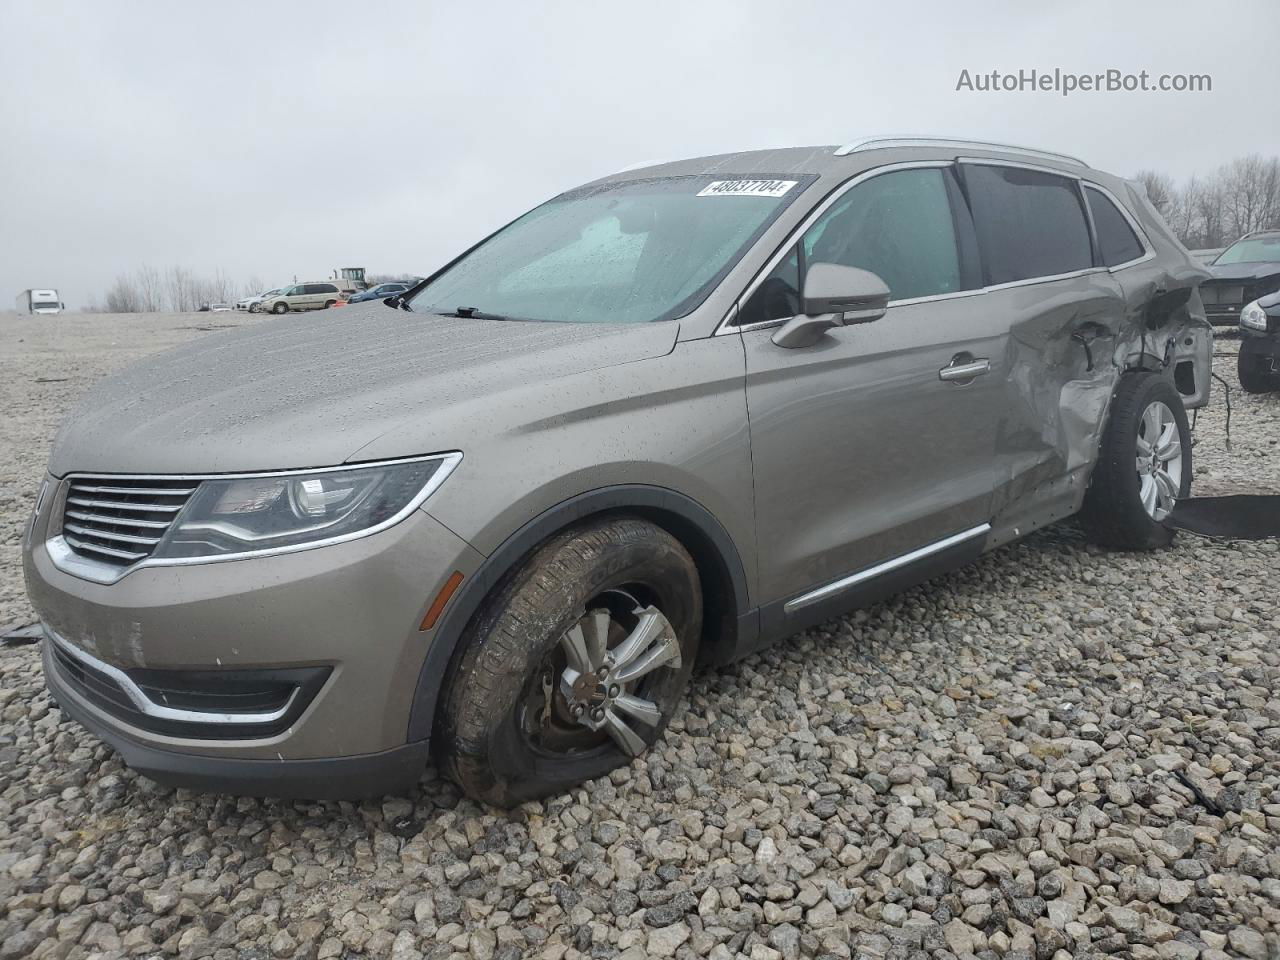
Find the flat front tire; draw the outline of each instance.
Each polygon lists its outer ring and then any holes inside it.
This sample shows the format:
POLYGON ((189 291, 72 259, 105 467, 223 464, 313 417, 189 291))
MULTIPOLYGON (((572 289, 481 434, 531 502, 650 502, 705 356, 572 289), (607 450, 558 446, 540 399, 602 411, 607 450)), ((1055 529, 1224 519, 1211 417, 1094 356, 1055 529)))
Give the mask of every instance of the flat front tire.
POLYGON ((1189 424, 1180 394, 1168 380, 1152 372, 1122 375, 1113 398, 1110 418, 1100 445, 1099 454, 1081 512, 1081 521, 1091 541, 1114 549, 1149 550, 1170 544, 1174 531, 1168 520, 1177 501, 1189 497, 1192 473, 1192 454, 1189 424))
POLYGON ((657 740, 680 702, 696 656, 702 624, 702 598, 696 565, 681 544, 667 532, 644 520, 622 516, 586 523, 555 535, 538 548, 498 584, 468 627, 450 669, 438 719, 436 742, 442 769, 476 800, 504 807, 565 790, 629 762, 657 740))

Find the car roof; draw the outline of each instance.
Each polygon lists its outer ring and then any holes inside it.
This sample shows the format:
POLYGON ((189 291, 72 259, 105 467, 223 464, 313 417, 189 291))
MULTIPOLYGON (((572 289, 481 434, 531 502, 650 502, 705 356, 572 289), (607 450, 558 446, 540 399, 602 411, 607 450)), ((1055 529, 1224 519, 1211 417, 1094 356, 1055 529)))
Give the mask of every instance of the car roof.
POLYGON ((639 164, 598 179, 595 183, 674 176, 709 175, 721 172, 736 175, 841 175, 859 169, 922 155, 934 158, 945 155, 987 157, 1058 168, 1074 173, 1092 169, 1082 159, 1050 150, 953 137, 923 137, 864 137, 846 144, 749 150, 657 163, 639 164))

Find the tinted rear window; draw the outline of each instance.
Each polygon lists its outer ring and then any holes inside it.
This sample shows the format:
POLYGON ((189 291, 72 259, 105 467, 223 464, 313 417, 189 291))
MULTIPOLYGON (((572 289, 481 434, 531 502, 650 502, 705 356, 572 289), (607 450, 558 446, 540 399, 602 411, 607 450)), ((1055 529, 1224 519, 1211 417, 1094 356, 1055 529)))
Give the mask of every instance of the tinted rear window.
POLYGON ((1128 262, 1142 256, 1145 250, 1126 219, 1106 195, 1096 189, 1086 186, 1085 193, 1092 217, 1103 263, 1108 266, 1114 266, 1128 262))
POLYGON ((1019 168, 965 164, 965 174, 973 210, 975 225, 991 285, 1039 277, 1052 276, 1089 268, 1092 264, 1092 251, 1087 223, 1074 181, 1069 178, 1019 168))

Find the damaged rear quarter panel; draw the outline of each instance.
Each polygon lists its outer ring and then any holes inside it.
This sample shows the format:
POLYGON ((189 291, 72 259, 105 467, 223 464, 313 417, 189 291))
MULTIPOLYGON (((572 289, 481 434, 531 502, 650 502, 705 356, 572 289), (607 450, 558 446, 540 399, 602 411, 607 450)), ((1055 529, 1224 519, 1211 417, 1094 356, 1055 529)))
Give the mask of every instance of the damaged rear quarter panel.
POLYGON ((1208 397, 1213 336, 1196 289, 1207 272, 1189 256, 1141 194, 1118 179, 1106 185, 1122 198, 1144 230, 1150 255, 1114 270, 1099 267, 1075 277, 990 292, 991 306, 1010 317, 1007 390, 1010 416, 997 440, 997 476, 990 546, 995 546, 1076 512, 1081 506, 1120 376, 1135 370, 1158 371, 1173 380, 1180 364, 1185 368, 1179 384, 1188 407, 1203 406, 1208 397))

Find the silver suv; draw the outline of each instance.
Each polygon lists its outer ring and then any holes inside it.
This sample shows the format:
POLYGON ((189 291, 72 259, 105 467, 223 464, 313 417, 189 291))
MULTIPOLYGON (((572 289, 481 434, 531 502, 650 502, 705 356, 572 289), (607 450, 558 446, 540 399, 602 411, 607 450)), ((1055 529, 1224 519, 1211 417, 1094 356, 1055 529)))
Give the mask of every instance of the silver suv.
POLYGON ((323 315, 302 339, 286 319, 228 331, 148 359, 93 388, 59 433, 23 551, 29 594, 45 625, 46 680, 63 710, 115 747, 129 765, 161 781, 236 792, 315 797, 373 795, 410 788, 432 756, 474 798, 509 805, 598 776, 646 751, 676 711, 695 661, 721 662, 947 570, 1078 511, 1088 535, 1109 547, 1150 549, 1170 542, 1169 513, 1193 476, 1187 413, 1206 401, 1212 337, 1195 287, 1205 275, 1133 184, 1061 155, 971 141, 884 140, 693 159, 614 175, 562 194, 519 218, 400 296, 323 315))

